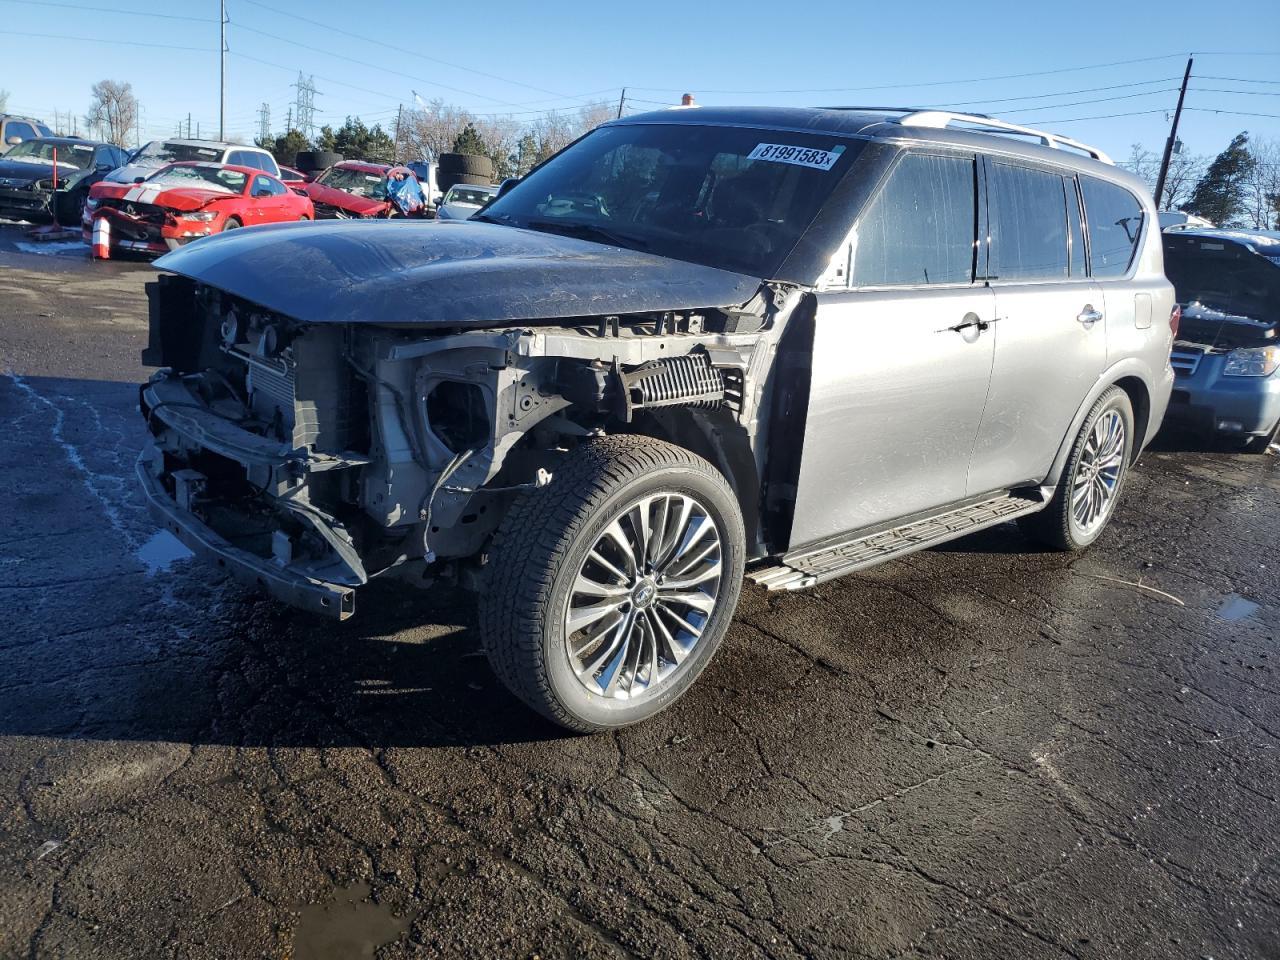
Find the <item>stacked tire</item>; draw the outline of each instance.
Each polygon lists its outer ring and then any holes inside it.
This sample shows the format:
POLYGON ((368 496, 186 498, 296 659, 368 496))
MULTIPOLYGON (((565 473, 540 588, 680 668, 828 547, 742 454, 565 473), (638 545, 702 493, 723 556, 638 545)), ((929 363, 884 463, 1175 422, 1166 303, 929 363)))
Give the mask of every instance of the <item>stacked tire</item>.
POLYGON ((296 156, 294 167, 301 172, 307 174, 312 174, 321 172, 344 159, 342 154, 331 151, 299 151, 296 156))
POLYGON ((454 153, 445 153, 440 155, 438 163, 437 182, 439 189, 443 192, 458 184, 479 185, 487 185, 493 182, 495 171, 492 159, 488 156, 454 153))

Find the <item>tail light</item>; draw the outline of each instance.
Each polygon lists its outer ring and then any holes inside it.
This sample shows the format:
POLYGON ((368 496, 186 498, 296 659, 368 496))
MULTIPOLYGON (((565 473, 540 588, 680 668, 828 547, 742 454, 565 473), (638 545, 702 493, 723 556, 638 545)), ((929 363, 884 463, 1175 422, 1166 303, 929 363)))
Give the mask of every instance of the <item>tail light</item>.
POLYGON ((1169 323, 1173 338, 1176 339, 1179 332, 1182 309, 1179 304, 1175 304, 1171 311, 1169 323))

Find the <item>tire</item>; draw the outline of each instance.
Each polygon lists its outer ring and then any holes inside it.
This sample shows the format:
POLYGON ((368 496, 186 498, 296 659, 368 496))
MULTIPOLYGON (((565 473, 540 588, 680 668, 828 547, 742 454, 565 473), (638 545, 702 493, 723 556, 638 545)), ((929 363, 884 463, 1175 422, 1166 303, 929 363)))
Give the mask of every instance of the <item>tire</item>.
POLYGON ((224 223, 220 232, 224 232, 243 227, 242 221, 235 217, 229 217, 224 223))
POLYGON ((480 606, 481 639, 495 673, 518 698, 553 722, 576 732, 595 732, 640 722, 667 707, 684 693, 708 663, 728 629, 741 587, 745 557, 745 536, 738 501, 722 475, 705 460, 681 448, 646 437, 618 436, 585 441, 558 467, 551 483, 518 500, 503 519, 490 552, 489 579, 480 606), (654 569, 630 574, 641 508, 665 535, 652 541, 654 569), (582 618, 587 629, 570 633, 569 611, 586 611, 596 600, 606 616, 582 618), (582 642, 576 664, 569 641, 594 631, 599 639, 582 642), (624 551, 607 529, 622 535, 632 552, 624 551), (682 590, 660 578, 682 574, 682 590), (614 564, 613 575, 588 554, 614 564), (607 649, 616 637, 622 660, 607 649))
POLYGON ((440 155, 438 166, 439 171, 452 174, 460 174, 485 177, 484 183, 491 182, 495 169, 492 159, 488 156, 453 153, 445 153, 440 155))
POLYGON ((460 174, 456 175, 455 184, 474 185, 491 185, 492 180, 488 177, 478 175, 460 174))
POLYGON ((1095 542, 1107 525, 1121 494, 1133 455, 1133 445, 1136 440, 1132 405, 1127 394, 1120 387, 1112 386, 1101 395, 1089 412, 1073 444, 1055 493, 1048 506, 1042 511, 1019 519, 1020 526, 1031 538, 1055 549, 1073 552, 1083 550, 1095 542), (1087 474, 1099 460, 1115 466, 1097 471, 1091 482, 1087 474), (1076 510, 1072 510, 1073 490, 1081 497, 1076 510), (1112 427, 1117 424, 1121 429, 1117 448, 1112 427))
POLYGON ((331 151, 301 151, 297 153, 293 167, 303 173, 312 173, 322 171, 344 159, 342 154, 331 151))

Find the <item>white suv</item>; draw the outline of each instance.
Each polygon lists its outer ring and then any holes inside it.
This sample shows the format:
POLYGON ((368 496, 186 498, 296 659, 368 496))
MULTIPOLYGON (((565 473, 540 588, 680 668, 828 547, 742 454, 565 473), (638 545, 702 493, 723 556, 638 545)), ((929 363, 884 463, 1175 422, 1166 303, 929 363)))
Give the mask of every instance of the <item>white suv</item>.
POLYGON ((267 151, 257 147, 218 141, 181 139, 151 141, 131 156, 128 164, 114 171, 106 177, 107 181, 128 183, 147 176, 156 169, 170 163, 182 161, 199 161, 242 166, 260 169, 276 177, 280 177, 280 170, 273 156, 267 151))

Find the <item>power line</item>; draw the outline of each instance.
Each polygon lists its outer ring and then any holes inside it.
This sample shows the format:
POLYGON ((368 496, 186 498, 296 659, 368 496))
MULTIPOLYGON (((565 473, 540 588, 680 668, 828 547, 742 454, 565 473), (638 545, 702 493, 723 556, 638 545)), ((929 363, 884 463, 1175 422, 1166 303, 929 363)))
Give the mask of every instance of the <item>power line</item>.
POLYGON ((1055 104, 1045 104, 1034 107, 1008 109, 1000 112, 1007 113, 1029 112, 1036 110, 1053 109, 1088 104, 1110 102, 1172 92, 1176 92, 1178 88, 1164 88, 1157 90, 1116 96, 1112 97, 1091 99, 1055 104))
POLYGON ((36 33, 6 30, 0 30, 0 35, 21 36, 23 37, 97 43, 103 43, 113 45, 126 45, 193 52, 210 53, 214 52, 210 48, 173 45, 111 38, 84 37, 55 34, 36 33))
MULTIPOLYGON (((550 94, 558 99, 575 99, 554 91, 521 81, 511 79, 423 54, 415 50, 398 46, 375 38, 352 33, 348 30, 328 25, 308 16, 305 22, 311 26, 337 33, 347 39, 356 39, 424 60, 512 85, 550 94)), ((293 22, 297 21, 296 13, 287 12, 256 0, 243 0, 241 1, 289 18, 293 22)))
POLYGON ((1062 118, 1039 120, 1023 121, 1026 123, 1039 126, 1063 123, 1136 116, 1164 114, 1171 112, 1166 109, 1151 110, 1118 113, 1112 114, 1070 118, 1062 118))
POLYGON ((1144 81, 1111 85, 1050 93, 1001 98, 994 98, 966 101, 949 101, 946 106, 964 106, 989 104, 1038 99, 1045 99, 1060 96, 1067 96, 1085 93, 1108 91, 1118 89, 1123 89, 1159 83, 1174 82, 1181 78, 1171 77, 1144 81))
POLYGON ((1197 75, 1198 79, 1261 84, 1280 85, 1280 80, 1273 80, 1246 78, 1227 77, 1221 76, 1197 75))
POLYGON ((1280 114, 1268 113, 1248 112, 1220 109, 1201 107, 1188 107, 1184 109, 1200 112, 1238 116, 1280 119, 1280 114))
MULTIPOLYGON (((1185 54, 1175 53, 1164 55, 1032 72, 961 79, 929 81, 907 84, 891 84, 845 88, 813 88, 774 90, 701 90, 708 94, 785 94, 859 92, 883 90, 911 89, 930 86, 943 86, 1052 75, 1112 67, 1182 58, 1185 54)), ((637 86, 636 89, 658 92, 680 92, 680 88, 654 88, 637 86)))
POLYGON ((370 69, 377 70, 411 80, 419 84, 440 87, 467 96, 480 98, 501 104, 508 104, 508 101, 456 87, 436 81, 428 80, 388 67, 350 57, 333 51, 303 43, 251 27, 236 22, 237 30, 260 35, 279 42, 292 45, 336 59, 343 60, 370 69))
POLYGON ((1194 92, 1210 92, 1232 94, 1276 97, 1280 97, 1280 91, 1253 91, 1235 90, 1216 88, 1205 88, 1193 87, 1189 88, 1194 92))
POLYGON ((149 19, 156 18, 184 21, 205 23, 218 22, 214 19, 161 13, 147 11, 138 11, 124 10, 80 4, 63 2, 55 2, 55 0, 0 0, 0 2, 6 3, 36 6, 44 8, 53 7, 123 15, 143 16, 149 19))

